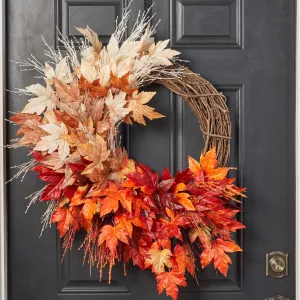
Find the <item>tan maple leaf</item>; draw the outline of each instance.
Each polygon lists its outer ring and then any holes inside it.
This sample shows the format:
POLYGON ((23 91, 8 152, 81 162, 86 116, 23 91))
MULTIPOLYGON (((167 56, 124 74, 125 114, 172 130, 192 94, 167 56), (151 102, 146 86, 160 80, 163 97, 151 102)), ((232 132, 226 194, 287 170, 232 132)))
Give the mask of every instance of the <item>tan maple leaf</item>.
POLYGON ((91 139, 90 139, 88 144, 81 144, 77 145, 79 153, 86 159, 92 162, 92 163, 88 165, 86 169, 81 173, 83 174, 88 174, 92 173, 95 168, 103 169, 103 162, 104 162, 108 159, 110 152, 111 151, 107 149, 107 143, 100 135, 96 135, 91 139))
POLYGON ((151 120, 165 117, 165 116, 159 113, 154 111, 155 109, 149 106, 145 105, 147 103, 151 100, 156 93, 157 92, 142 92, 138 93, 138 91, 136 91, 132 94, 132 98, 129 101, 128 108, 131 112, 131 115, 134 120, 135 121, 141 124, 146 125, 144 117, 146 117, 151 120))
POLYGON ((65 84, 61 81, 59 79, 55 79, 54 81, 56 90, 56 94, 58 98, 62 101, 67 103, 72 102, 76 102, 80 96, 80 91, 78 87, 77 80, 73 80, 73 84, 69 85, 71 86, 65 84))
POLYGON ((46 133, 42 128, 40 128, 41 123, 36 120, 32 119, 33 120, 27 120, 23 125, 17 132, 16 135, 19 135, 23 134, 23 137, 18 141, 18 145, 23 146, 27 146, 31 147, 36 146, 36 144, 40 141, 43 136, 47 135, 47 131, 46 133))

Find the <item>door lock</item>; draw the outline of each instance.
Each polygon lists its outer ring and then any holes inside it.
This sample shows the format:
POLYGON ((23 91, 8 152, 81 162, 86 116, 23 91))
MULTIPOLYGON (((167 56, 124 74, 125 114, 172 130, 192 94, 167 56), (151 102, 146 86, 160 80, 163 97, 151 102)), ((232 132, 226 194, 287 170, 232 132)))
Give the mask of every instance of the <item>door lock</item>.
POLYGON ((277 296, 276 296, 269 298, 264 299, 266 300, 289 300, 289 299, 279 295, 277 296))
MULTIPOLYGON (((273 252, 266 254, 266 274, 267 276, 271 276, 274 278, 281 278, 285 276, 288 276, 288 254, 278 251, 274 252, 273 252)), ((277 298, 271 298, 269 299, 274 300, 272 299, 277 300, 277 298)), ((285 298, 278 298, 279 299, 287 299, 285 298)))

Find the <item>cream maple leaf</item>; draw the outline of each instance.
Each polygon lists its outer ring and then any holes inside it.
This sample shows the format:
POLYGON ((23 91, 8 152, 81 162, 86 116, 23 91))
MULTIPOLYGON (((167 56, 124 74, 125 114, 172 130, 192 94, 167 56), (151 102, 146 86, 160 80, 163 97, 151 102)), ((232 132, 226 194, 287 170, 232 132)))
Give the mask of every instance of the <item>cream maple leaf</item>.
POLYGON ((96 68, 91 62, 87 61, 82 61, 80 68, 81 73, 91 84, 95 79, 96 81, 97 77, 98 73, 96 68))
POLYGON ((149 258, 145 258, 145 266, 147 267, 152 266, 152 272, 156 273, 157 274, 165 271, 165 265, 168 267, 172 267, 172 263, 170 259, 172 255, 171 251, 167 249, 164 249, 160 251, 159 249, 150 249, 148 252, 149 258))
POLYGON ((170 60, 174 58, 177 55, 181 53, 177 51, 170 49, 165 49, 167 46, 169 42, 169 40, 164 40, 166 41, 159 41, 157 44, 153 43, 149 49, 149 57, 156 60, 162 65, 169 66, 167 65, 172 65, 172 63, 170 60))
POLYGON ((70 73, 70 68, 67 62, 67 58, 65 56, 57 65, 56 63, 55 69, 50 65, 46 62, 44 71, 45 75, 46 76, 45 81, 50 85, 54 84, 54 79, 56 78, 60 80, 61 82, 66 83, 70 83, 72 80, 71 71, 70 73))
POLYGON ((53 94, 53 89, 49 86, 46 88, 40 84, 33 84, 33 85, 26 87, 26 90, 32 94, 33 94, 39 97, 35 97, 28 100, 28 104, 23 109, 22 113, 27 113, 32 114, 37 113, 38 115, 42 114, 45 110, 49 111, 53 109, 55 107, 55 103, 54 103, 52 98, 53 94))
POLYGON ((129 109, 124 107, 127 103, 125 99, 126 98, 126 94, 125 92, 121 92, 113 97, 111 90, 110 89, 106 98, 105 103, 108 108, 110 117, 114 121, 112 122, 117 122, 125 117, 130 111, 129 109))
POLYGON ((34 149, 34 150, 41 151, 48 151, 48 153, 52 153, 58 149, 58 151, 59 159, 63 162, 69 154, 70 153, 70 149, 69 144, 63 137, 68 134, 68 130, 65 124, 61 122, 60 126, 56 124, 48 123, 50 124, 41 125, 40 127, 45 131, 49 133, 50 135, 42 137, 40 142, 38 143, 34 149))

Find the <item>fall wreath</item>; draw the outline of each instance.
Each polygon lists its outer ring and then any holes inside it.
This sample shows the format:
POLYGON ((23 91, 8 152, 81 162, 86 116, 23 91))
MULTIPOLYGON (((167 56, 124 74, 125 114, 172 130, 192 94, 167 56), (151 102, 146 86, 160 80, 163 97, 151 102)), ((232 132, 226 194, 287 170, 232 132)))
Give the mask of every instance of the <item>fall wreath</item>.
POLYGON ((47 183, 42 189, 30 195, 30 205, 38 201, 45 201, 49 204, 42 218, 42 230, 52 223, 56 223, 65 251, 72 248, 76 233, 83 230, 87 233, 83 244, 84 258, 91 266, 98 266, 101 275, 103 267, 109 264, 109 282, 112 274, 112 268, 116 261, 131 262, 143 270, 150 268, 155 275, 159 294, 164 291, 174 299, 178 297, 178 286, 186 286, 186 271, 196 278, 195 263, 198 258, 203 268, 213 262, 215 268, 226 276, 231 259, 226 253, 240 251, 240 247, 232 240, 231 233, 245 227, 233 217, 240 211, 236 204, 243 195, 244 189, 234 186, 235 178, 227 178, 231 124, 225 97, 208 82, 179 63, 176 58, 179 52, 167 48, 168 40, 155 43, 153 37, 156 28, 150 26, 151 19, 147 12, 139 16, 128 38, 122 42, 127 26, 130 10, 126 8, 107 46, 103 46, 95 32, 90 27, 77 29, 86 37, 78 41, 80 58, 73 43, 61 35, 59 39, 67 51, 66 56, 46 43, 45 53, 50 61, 42 64, 33 56, 18 64, 25 70, 36 70, 45 81, 45 85, 37 83, 15 92, 31 96, 22 112, 15 113, 9 120, 21 126, 15 135, 22 136, 12 141, 10 147, 29 147, 32 159, 20 166, 16 177, 23 176, 30 170, 36 170, 38 178, 47 183), (189 168, 179 172, 174 176, 165 168, 161 177, 149 168, 128 157, 126 152, 117 141, 118 128, 124 123, 132 125, 133 121, 146 125, 145 117, 151 120, 164 117, 147 104, 156 93, 140 91, 141 87, 153 82, 160 83, 183 97, 193 110, 199 121, 205 140, 205 146, 199 161, 188 156, 189 168))

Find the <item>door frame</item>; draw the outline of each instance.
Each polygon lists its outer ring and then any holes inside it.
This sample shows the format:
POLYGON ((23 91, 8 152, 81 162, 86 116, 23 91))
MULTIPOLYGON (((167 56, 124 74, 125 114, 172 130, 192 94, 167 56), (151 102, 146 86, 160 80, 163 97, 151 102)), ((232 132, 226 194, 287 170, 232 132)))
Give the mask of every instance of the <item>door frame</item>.
MULTIPOLYGON (((4 118, 6 109, 6 92, 5 88, 6 84, 6 72, 7 68, 6 47, 6 0, 0 0, 0 16, 2 16, 2 22, 0 22, 0 300, 8 300, 7 269, 7 211, 5 177, 5 168, 1 168, 1 166, 5 166, 6 163, 5 148, 2 146, 6 145, 6 122, 4 118)), ((300 295, 300 0, 296 0, 296 72, 296 120, 295 124, 296 128, 296 178, 295 182, 296 194, 296 257, 296 297, 300 295)))

